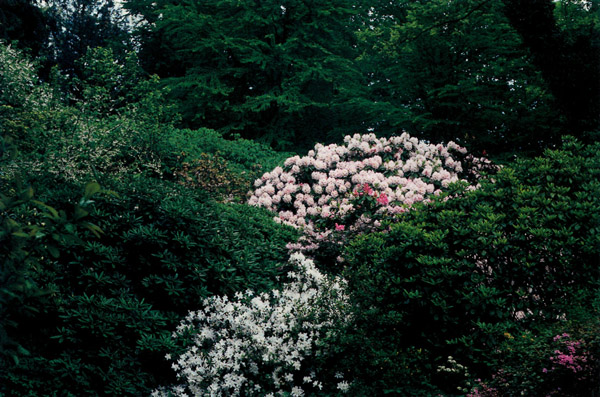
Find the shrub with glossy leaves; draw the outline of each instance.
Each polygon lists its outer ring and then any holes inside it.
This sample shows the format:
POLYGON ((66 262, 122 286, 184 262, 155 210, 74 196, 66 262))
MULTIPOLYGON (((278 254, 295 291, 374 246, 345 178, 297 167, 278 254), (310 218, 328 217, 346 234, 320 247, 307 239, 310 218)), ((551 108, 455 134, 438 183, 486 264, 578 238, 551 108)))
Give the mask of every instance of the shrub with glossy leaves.
POLYGON ((374 390, 404 393, 414 378, 409 373, 429 373, 426 379, 447 393, 456 393, 456 385, 434 370, 450 354, 474 373, 490 364, 492 352, 504 338, 503 333, 511 327, 526 328, 531 324, 558 322, 570 318, 574 304, 586 305, 597 291, 600 273, 600 145, 586 147, 572 139, 568 139, 560 150, 547 151, 543 157, 519 161, 498 171, 492 179, 481 179, 479 189, 471 191, 455 186, 461 197, 448 200, 435 199, 425 207, 404 213, 388 232, 365 235, 354 240, 344 252, 349 264, 345 272, 358 326, 349 336, 357 353, 358 370, 374 390), (407 368, 393 357, 417 350, 423 358, 407 368))
MULTIPOLYGON (((169 181, 130 178, 110 186, 118 194, 97 198, 88 217, 105 232, 99 237, 88 234, 84 244, 63 243, 58 246, 60 257, 41 260, 33 275, 37 284, 52 287, 53 294, 34 307, 40 314, 18 324, 19 332, 17 341, 32 353, 1 373, 0 390, 7 395, 46 395, 54 393, 70 393, 74 395, 147 395, 154 387, 175 381, 163 356, 176 348, 168 336, 188 310, 197 308, 204 299, 214 294, 223 295, 250 288, 260 292, 278 286, 277 277, 287 274, 285 244, 295 237, 293 229, 274 224, 266 211, 246 206, 218 204, 199 191, 192 191, 169 181), (46 379, 55 379, 50 385, 46 379)), ((44 190, 46 197, 68 197, 76 193, 58 184, 55 192, 44 190)), ((48 201, 60 211, 67 209, 58 202, 48 201)))
POLYGON ((100 228, 84 219, 89 213, 86 209, 86 205, 95 193, 100 191, 98 184, 88 184, 81 202, 74 206, 72 213, 59 212, 39 200, 34 200, 34 190, 30 187, 23 189, 18 183, 15 187, 3 186, 0 195, 0 255, 2 259, 0 266, 0 363, 3 368, 11 364, 18 364, 21 356, 29 354, 28 347, 19 342, 22 323, 33 318, 37 315, 39 303, 55 291, 51 287, 36 280, 36 272, 41 267, 45 257, 57 258, 60 254, 59 250, 66 240, 82 245, 83 242, 77 235, 77 229, 87 228, 97 234, 102 232, 100 228))
MULTIPOLYGON (((170 145, 168 137, 175 130, 162 119, 167 113, 159 91, 152 89, 156 81, 128 77, 130 65, 114 64, 109 51, 91 51, 85 62, 91 66, 82 83, 83 95, 73 103, 61 103, 63 97, 33 79, 33 67, 16 52, 0 46, 0 79, 6 89, 0 92, 1 131, 3 139, 11 136, 15 156, 0 155, 0 189, 12 185, 18 174, 36 190, 36 197, 47 206, 37 211, 23 205, 0 210, 2 252, 9 258, 1 266, 0 315, 0 342, 6 353, 1 359, 0 394, 9 396, 86 395, 145 395, 160 384, 175 382, 163 354, 175 349, 169 335, 188 310, 198 308, 202 300, 213 294, 223 295, 250 288, 259 291, 275 288, 288 269, 285 245, 297 236, 293 229, 272 223, 272 216, 264 209, 216 203, 204 190, 181 186, 171 179, 175 155, 182 149, 170 145), (116 193, 80 202, 82 184, 93 179, 116 193), (78 226, 71 215, 91 221, 105 232, 78 226), (125 80, 136 87, 115 87, 125 80), (41 299, 34 298, 41 291, 52 291, 41 299)), ((243 153, 248 144, 230 143, 231 152, 243 153)))

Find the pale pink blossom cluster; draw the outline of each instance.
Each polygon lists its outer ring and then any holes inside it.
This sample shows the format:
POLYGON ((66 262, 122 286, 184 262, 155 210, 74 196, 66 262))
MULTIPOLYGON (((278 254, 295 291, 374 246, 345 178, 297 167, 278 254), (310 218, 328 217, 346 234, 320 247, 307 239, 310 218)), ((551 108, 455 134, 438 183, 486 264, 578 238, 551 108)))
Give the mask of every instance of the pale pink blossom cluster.
POLYGON ((368 225, 375 226, 373 216, 390 218, 409 209, 415 203, 428 201, 431 196, 438 195, 453 182, 464 181, 467 175, 476 173, 477 166, 486 160, 466 156, 466 149, 453 142, 446 144, 430 144, 404 133, 399 136, 379 138, 372 134, 346 136, 343 145, 326 145, 318 144, 305 157, 295 156, 287 159, 284 165, 266 173, 254 183, 256 189, 249 198, 249 204, 266 208, 277 213, 274 221, 303 229, 304 237, 299 243, 290 245, 289 249, 307 252, 318 247, 320 241, 334 238, 332 232, 355 231, 368 225), (369 190, 366 194, 376 199, 378 206, 374 214, 364 212, 366 208, 357 206, 357 193, 364 191, 365 187, 369 190), (469 157, 468 167, 463 161, 469 157))

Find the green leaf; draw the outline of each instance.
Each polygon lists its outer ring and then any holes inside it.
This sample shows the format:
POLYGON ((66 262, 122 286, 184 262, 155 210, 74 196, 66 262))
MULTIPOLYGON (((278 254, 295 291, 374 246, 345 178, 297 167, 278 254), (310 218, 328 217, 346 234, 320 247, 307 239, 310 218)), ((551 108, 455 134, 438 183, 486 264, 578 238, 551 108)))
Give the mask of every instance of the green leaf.
POLYGON ((101 191, 101 187, 98 183, 94 182, 91 182, 85 185, 84 198, 89 199, 95 195, 97 193, 101 191))
POLYGON ((75 220, 77 220, 86 217, 88 214, 89 216, 89 211, 86 210, 79 205, 76 205, 75 207, 74 214, 75 220))
POLYGON ((96 237, 100 238, 102 233, 103 235, 104 233, 104 231, 98 226, 92 223, 86 222, 85 221, 82 225, 92 232, 96 237))
POLYGON ((50 219, 56 220, 60 218, 58 211, 57 211, 52 207, 40 201, 34 200, 33 202, 37 205, 43 209, 47 211, 48 212, 43 213, 42 215, 50 219))
POLYGON ((24 201, 28 201, 32 199, 34 195, 34 191, 32 187, 30 187, 24 191, 20 194, 20 199, 24 201))
POLYGON ((47 249, 51 256, 55 258, 57 258, 60 256, 60 252, 57 248, 53 246, 49 246, 47 249))

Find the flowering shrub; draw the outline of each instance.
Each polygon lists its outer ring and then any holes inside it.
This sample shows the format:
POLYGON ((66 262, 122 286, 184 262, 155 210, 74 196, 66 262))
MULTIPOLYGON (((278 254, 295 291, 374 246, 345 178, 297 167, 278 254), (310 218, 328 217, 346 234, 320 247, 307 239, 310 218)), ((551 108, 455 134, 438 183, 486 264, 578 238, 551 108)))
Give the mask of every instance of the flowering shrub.
MULTIPOLYGON (((493 397, 507 395, 573 396, 593 395, 596 390, 598 384, 597 364, 592 353, 594 341, 581 338, 575 338, 569 333, 563 332, 551 337, 552 330, 546 330, 543 335, 536 336, 527 331, 518 336, 514 337, 508 333, 503 334, 507 339, 499 351, 501 369, 497 369, 490 380, 484 381, 477 379, 476 385, 467 396, 472 397, 493 397)), ((595 332, 597 328, 597 320, 594 325, 588 325, 588 332, 595 332)))
POLYGON ((280 290, 274 290, 269 293, 255 294, 251 291, 236 294, 232 301, 225 296, 207 298, 204 303, 205 308, 196 312, 191 312, 179 326, 173 337, 193 340, 191 348, 178 357, 172 366, 184 384, 167 389, 155 390, 153 396, 182 395, 208 396, 219 395, 283 395, 299 396, 312 393, 334 394, 338 392, 345 393, 351 385, 338 373, 329 377, 329 382, 320 376, 327 366, 319 366, 320 361, 326 359, 328 351, 324 339, 331 337, 339 325, 348 321, 347 298, 344 292, 344 283, 339 279, 329 279, 319 272, 312 261, 298 253, 291 256, 290 262, 298 266, 298 271, 289 273, 291 281, 280 290))
POLYGON ((593 358, 586 346, 585 341, 578 339, 574 339, 566 332, 553 337, 555 348, 549 358, 548 366, 543 368, 542 371, 545 375, 547 383, 554 383, 558 386, 547 395, 582 395, 587 391, 586 386, 593 384, 597 384, 597 375, 592 364, 593 358))
MULTIPOLYGON (((467 397, 501 397, 501 394, 499 394, 498 390, 493 387, 488 386, 486 383, 479 383, 478 386, 473 388, 467 395, 467 397)), ((482 380, 478 379, 477 381, 479 382, 482 380)))
MULTIPOLYGON (((552 378, 541 371, 551 368, 546 360, 557 347, 547 348, 553 336, 565 332, 585 341, 589 352, 598 358, 598 337, 591 334, 581 336, 581 329, 552 329, 552 335, 548 337, 546 329, 560 321, 561 326, 575 320, 578 310, 586 313, 594 297, 598 295, 598 227, 600 220, 600 145, 584 147, 572 139, 565 139, 564 146, 535 159, 523 159, 501 169, 491 178, 481 178, 478 189, 463 193, 459 199, 432 200, 426 210, 408 211, 384 233, 370 233, 353 239, 344 249, 345 264, 342 274, 346 280, 356 326, 354 332, 356 355, 352 358, 358 374, 353 374, 354 383, 364 379, 386 379, 372 385, 374 391, 364 395, 383 395, 385 391, 395 390, 397 395, 418 395, 406 389, 411 383, 417 387, 423 382, 407 375, 408 369, 398 365, 395 353, 421 349, 426 355, 421 362, 408 363, 412 373, 426 373, 432 385, 441 389, 443 395, 453 395, 462 381, 431 372, 431 364, 450 354, 468 367, 474 378, 498 374, 495 380, 484 379, 490 388, 498 389, 500 395, 540 395, 540 384, 546 386, 552 378), (535 333, 543 335, 536 344, 523 337, 521 331, 536 326, 535 333), (503 347, 501 335, 507 330, 516 334, 510 345, 503 347), (515 318, 514 312, 530 313, 523 319, 515 318), (512 383, 507 393, 501 377, 512 383)), ((575 382, 582 391, 592 383, 575 382)), ((449 194, 456 195, 453 185, 449 194)), ((592 318, 598 319, 598 309, 592 318)))
POLYGON ((451 356, 448 356, 446 363, 442 365, 438 366, 436 372, 441 375, 441 377, 448 380, 448 383, 455 384, 459 384, 456 389, 459 392, 464 392, 469 391, 469 387, 471 384, 469 380, 471 376, 467 367, 457 362, 456 359, 451 356))
POLYGON ((543 373, 556 372, 562 370, 566 370, 575 374, 583 372, 588 367, 587 363, 588 359, 585 353, 581 351, 583 346, 581 340, 573 341, 568 333, 564 333, 553 338, 554 342, 560 341, 561 347, 555 350, 549 359, 552 363, 551 369, 544 368, 543 373))
POLYGON ((249 199, 249 204, 266 208, 277 213, 275 220, 304 230, 304 236, 298 243, 288 246, 294 251, 310 252, 328 244, 340 245, 348 233, 355 234, 380 228, 383 220, 395 214, 403 213, 415 203, 428 202, 430 197, 438 195, 453 182, 463 181, 472 182, 477 178, 476 170, 487 162, 467 155, 466 149, 452 142, 445 145, 428 144, 404 133, 390 138, 378 138, 373 134, 346 136, 343 145, 317 145, 305 157, 295 156, 287 159, 283 167, 278 167, 255 181, 256 189, 249 199))

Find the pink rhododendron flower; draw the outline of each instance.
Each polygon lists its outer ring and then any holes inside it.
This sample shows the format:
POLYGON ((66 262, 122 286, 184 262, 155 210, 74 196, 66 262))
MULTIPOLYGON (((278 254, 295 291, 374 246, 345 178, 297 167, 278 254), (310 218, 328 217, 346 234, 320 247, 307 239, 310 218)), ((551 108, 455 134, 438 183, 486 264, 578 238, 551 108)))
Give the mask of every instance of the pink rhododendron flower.
POLYGON ((382 205, 388 205, 389 201, 387 196, 386 194, 382 194, 377 198, 377 202, 382 205))
MULTIPOLYGON (((486 160, 465 156, 466 150, 455 143, 432 145, 412 137, 406 133, 388 138, 379 138, 374 134, 345 136, 343 145, 328 145, 318 144, 303 157, 295 156, 286 160, 284 165, 264 174, 254 185, 256 189, 249 198, 248 204, 266 208, 278 213, 277 221, 291 225, 304 231, 301 244, 312 247, 317 240, 321 243, 342 244, 344 234, 337 236, 335 241, 329 240, 318 233, 333 229, 347 233, 355 233, 376 229, 380 219, 398 217, 418 202, 429 202, 432 197, 441 194, 451 183, 459 181, 469 175, 476 179, 479 169, 490 163, 486 160), (373 212, 366 217, 361 216, 367 210, 373 212), (292 213, 281 217, 281 213, 287 211, 292 213), (347 226, 342 231, 336 228, 342 225, 347 226)), ((477 188, 477 184, 469 186, 472 190, 477 188)))
POLYGON ((345 230, 345 225, 341 224, 335 223, 335 230, 337 231, 341 231, 345 230))

